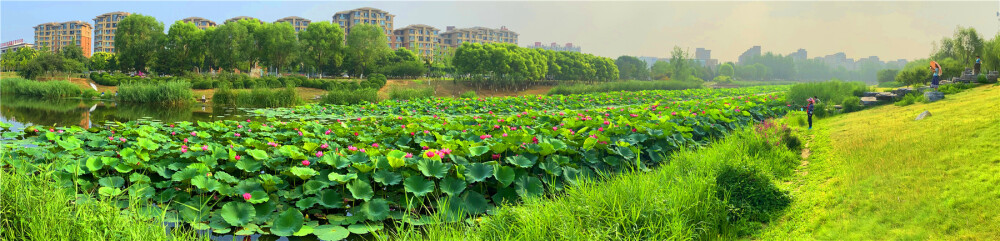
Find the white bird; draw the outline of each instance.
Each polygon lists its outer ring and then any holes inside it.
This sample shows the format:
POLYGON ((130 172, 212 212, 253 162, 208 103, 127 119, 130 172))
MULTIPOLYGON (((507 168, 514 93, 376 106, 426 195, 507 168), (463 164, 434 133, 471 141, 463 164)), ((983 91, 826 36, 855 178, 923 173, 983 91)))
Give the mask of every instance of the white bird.
POLYGON ((92 88, 96 91, 98 91, 97 87, 93 83, 89 83, 92 88))

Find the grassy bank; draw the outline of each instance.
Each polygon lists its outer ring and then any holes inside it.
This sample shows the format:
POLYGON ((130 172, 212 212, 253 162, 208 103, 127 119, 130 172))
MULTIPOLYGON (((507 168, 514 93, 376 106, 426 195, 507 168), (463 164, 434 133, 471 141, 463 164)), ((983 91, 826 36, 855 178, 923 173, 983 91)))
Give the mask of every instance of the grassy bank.
POLYGON ((448 240, 682 240, 714 238, 736 238, 754 231, 788 203, 789 198, 772 184, 774 180, 787 177, 799 162, 795 151, 784 144, 795 143, 791 137, 781 138, 781 127, 771 125, 767 128, 740 131, 704 149, 682 151, 672 155, 670 163, 648 172, 639 171, 620 174, 603 180, 580 180, 577 186, 566 188, 564 193, 552 197, 525 200, 521 205, 501 207, 493 211, 494 215, 475 220, 475 224, 433 225, 416 228, 409 226, 398 227, 394 232, 378 235, 381 239, 448 240))
POLYGON ((995 202, 1000 199, 1000 143, 1000 113, 996 109, 1000 100, 1000 87, 991 85, 978 87, 948 96, 943 100, 929 104, 919 103, 903 107, 888 105, 820 120, 812 132, 811 155, 797 178, 787 186, 796 198, 792 206, 780 221, 772 222, 761 239, 775 240, 999 240, 1000 234, 1000 207, 995 202), (913 119, 925 109, 933 115, 917 122, 913 119))
POLYGON ((581 94, 601 92, 626 91, 655 90, 674 90, 700 88, 702 83, 694 82, 670 81, 621 81, 617 82, 613 82, 588 85, 583 84, 565 85, 559 85, 549 90, 548 95, 560 95, 581 94))
POLYGON ((297 105, 303 102, 296 94, 295 87, 287 87, 283 89, 275 89, 255 88, 251 90, 233 90, 225 86, 217 89, 212 96, 212 102, 217 105, 222 105, 240 107, 269 108, 274 107, 288 107, 297 105))
POLYGON ((189 101, 193 99, 190 83, 175 81, 169 82, 154 82, 132 83, 124 83, 119 86, 117 99, 122 102, 143 103, 177 103, 189 101))
POLYGON ((343 90, 336 89, 328 91, 320 100, 320 103, 325 104, 348 105, 358 104, 365 102, 376 103, 379 101, 378 90, 373 89, 343 90))
MULTIPOLYGON (((140 213, 133 208, 128 208, 123 211, 117 206, 123 204, 129 207, 138 207, 140 201, 133 199, 128 201, 103 199, 79 198, 75 195, 76 188, 71 180, 61 179, 48 170, 52 168, 64 168, 60 165, 50 164, 36 171, 16 168, 2 168, 0 182, 0 239, 7 240, 202 240, 191 230, 173 229, 169 234, 162 222, 163 213, 140 213)), ((10 158, 0 156, 0 163, 11 163, 10 158)), ((127 193, 123 198, 128 199, 127 193)))
POLYGON ((83 90, 77 86, 67 81, 37 81, 20 78, 2 78, 0 82, 2 93, 20 96, 36 97, 55 98, 74 97, 81 96, 83 90))

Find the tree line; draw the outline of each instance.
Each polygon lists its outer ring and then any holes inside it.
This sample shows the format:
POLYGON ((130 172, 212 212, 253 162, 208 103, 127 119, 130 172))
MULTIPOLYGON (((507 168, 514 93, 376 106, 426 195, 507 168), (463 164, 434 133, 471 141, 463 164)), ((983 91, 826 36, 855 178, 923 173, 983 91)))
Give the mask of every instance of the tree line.
POLYGON ((613 81, 619 78, 619 70, 613 60, 609 58, 580 53, 572 52, 525 48, 505 43, 493 43, 481 44, 465 43, 456 49, 454 57, 451 61, 455 69, 455 80, 465 80, 480 86, 505 87, 524 87, 544 82, 557 81, 577 81, 590 82, 613 81))

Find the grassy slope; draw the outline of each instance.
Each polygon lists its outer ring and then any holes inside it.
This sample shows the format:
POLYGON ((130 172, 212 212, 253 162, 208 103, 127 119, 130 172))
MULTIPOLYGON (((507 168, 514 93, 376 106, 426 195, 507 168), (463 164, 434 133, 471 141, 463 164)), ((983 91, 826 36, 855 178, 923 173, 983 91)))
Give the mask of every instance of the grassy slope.
POLYGON ((813 136, 810 161, 799 170, 801 177, 787 185, 794 197, 793 204, 783 218, 774 222, 762 235, 763 239, 784 240, 814 239, 831 240, 927 240, 999 240, 1000 234, 1000 168, 1000 86, 985 86, 948 96, 940 102, 899 107, 890 105, 821 120, 809 135, 813 136), (916 122, 915 117, 924 110, 930 111, 933 116, 916 122))

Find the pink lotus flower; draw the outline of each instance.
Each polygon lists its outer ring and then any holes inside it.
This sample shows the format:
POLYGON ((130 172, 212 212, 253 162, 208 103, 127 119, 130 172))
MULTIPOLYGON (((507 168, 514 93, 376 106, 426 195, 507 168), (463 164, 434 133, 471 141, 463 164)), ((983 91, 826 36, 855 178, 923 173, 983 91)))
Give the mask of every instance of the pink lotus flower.
POLYGON ((317 156, 315 157, 322 157, 324 155, 322 151, 317 151, 315 155, 317 156))
POLYGON ((234 133, 235 138, 236 137, 240 137, 241 136, 240 133, 234 133))
POLYGON ((331 133, 331 129, 329 129, 325 131, 325 134, 328 135, 331 133))
POLYGON ((507 133, 503 133, 502 136, 502 137, 506 137, 509 135, 507 133))
POLYGON ((482 141, 483 140, 487 139, 491 137, 491 135, 487 135, 489 134, 485 135, 481 135, 480 137, 482 141))
POLYGON ((356 136, 358 136, 358 133, 356 132, 352 133, 356 136))
POLYGON ((303 136, 303 134, 300 130, 298 133, 298 135, 303 136))
POLYGON ((404 129, 406 128, 406 125, 401 125, 401 128, 404 129))
POLYGON ((202 148, 203 151, 207 151, 208 149, 209 148, 205 145, 203 145, 202 148))
POLYGON ((186 149, 189 147, 185 145, 182 145, 181 147, 182 149, 186 149))
POLYGON ((675 112, 670 112, 672 113, 670 114, 675 116, 677 113, 675 112))
POLYGON ((429 131, 428 130, 424 130, 424 134, 429 134, 429 131))
POLYGON ((242 195, 245 200, 249 201, 252 197, 253 196, 249 193, 245 193, 242 195))
POLYGON ((500 158, 500 154, 493 154, 492 157, 493 160, 496 160, 500 158))
POLYGON ((422 146, 423 151, 424 150, 428 150, 430 148, 427 146, 422 146))
POLYGON ((538 144, 539 142, 540 141, 536 138, 538 137, 532 137, 532 141, 534 144, 538 144))
POLYGON ((410 153, 405 153, 407 154, 403 157, 407 158, 411 158, 414 156, 410 153))
POLYGON ((311 163, 307 160, 303 160, 302 163, 304 166, 309 166, 310 164, 311 163))
POLYGON ((120 138, 118 139, 122 142, 126 142, 127 140, 124 138, 120 138))
POLYGON ((363 148, 359 150, 360 152, 365 153, 366 153, 366 150, 363 148))
POLYGON ((556 127, 552 127, 553 131, 555 131, 559 129, 556 127))
POLYGON ((239 161, 241 158, 241 156, 239 155, 235 155, 235 160, 239 161))
POLYGON ((353 151, 357 151, 358 149, 358 148, 353 146, 349 146, 348 149, 348 150, 353 151))
POLYGON ((58 130, 57 132, 61 134, 65 131, 62 130, 58 130))
POLYGON ((171 132, 171 135, 176 135, 176 132, 171 132))
POLYGON ((374 148, 378 148, 380 146, 376 143, 373 143, 371 146, 374 148))
POLYGON ((598 131, 603 132, 604 131, 603 127, 599 127, 598 130, 598 131))
POLYGON ((238 125, 238 128, 243 128, 243 126, 242 125, 238 125))
POLYGON ((453 151, 452 150, 445 148, 440 151, 445 154, 449 154, 453 151))
POLYGON ((197 133, 193 131, 189 134, 191 134, 191 136, 196 136, 197 133))
POLYGON ((323 149, 328 149, 329 145, 324 143, 324 145, 323 143, 320 147, 323 149))
POLYGON ((426 151, 426 155, 429 159, 430 158, 434 157, 435 153, 433 152, 429 152, 431 151, 427 152, 426 151))
POLYGON ((608 121, 604 121, 603 125, 604 123, 604 125, 608 125, 611 123, 608 121))
POLYGON ((50 128, 49 131, 51 132, 55 132, 55 130, 50 128))
POLYGON ((188 138, 184 138, 183 141, 185 143, 189 142, 188 141, 188 138))
POLYGON ((182 148, 181 151, 182 153, 186 153, 187 151, 187 149, 186 148, 182 148))
POLYGON ((172 127, 170 128, 174 127, 174 124, 170 124, 169 127, 172 127))
POLYGON ((249 119, 247 119, 246 122, 248 122, 248 123, 252 121, 249 119))
MULTIPOLYGON (((111 136, 108 137, 109 141, 113 141, 115 139, 111 136)), ((36 130, 37 132, 37 129, 36 130)))

